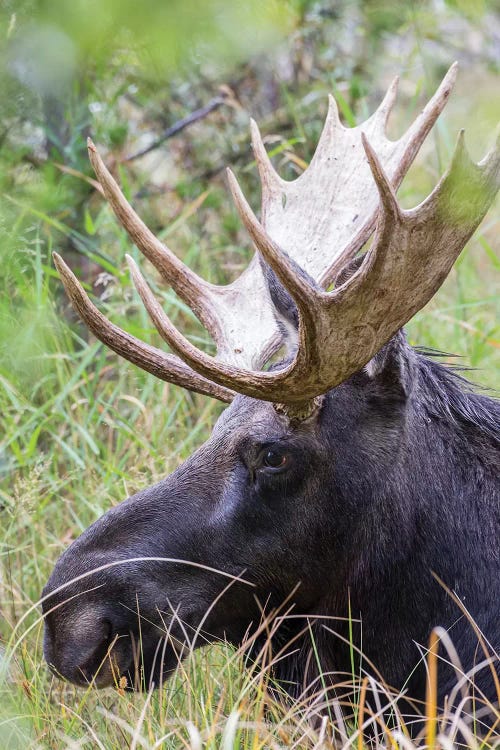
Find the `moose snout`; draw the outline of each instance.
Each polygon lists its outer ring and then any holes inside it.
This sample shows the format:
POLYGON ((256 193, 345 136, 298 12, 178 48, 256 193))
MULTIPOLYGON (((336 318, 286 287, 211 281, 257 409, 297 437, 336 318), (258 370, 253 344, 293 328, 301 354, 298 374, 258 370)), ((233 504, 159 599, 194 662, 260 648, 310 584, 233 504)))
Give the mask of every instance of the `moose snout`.
POLYGON ((92 682, 99 687, 104 687, 118 683, 122 675, 128 672, 132 659, 132 644, 130 635, 119 631, 113 620, 112 613, 96 608, 89 607, 86 611, 79 613, 77 617, 69 617, 55 610, 47 613, 45 621, 44 642, 44 656, 52 672, 58 676, 78 685, 85 686, 92 682))

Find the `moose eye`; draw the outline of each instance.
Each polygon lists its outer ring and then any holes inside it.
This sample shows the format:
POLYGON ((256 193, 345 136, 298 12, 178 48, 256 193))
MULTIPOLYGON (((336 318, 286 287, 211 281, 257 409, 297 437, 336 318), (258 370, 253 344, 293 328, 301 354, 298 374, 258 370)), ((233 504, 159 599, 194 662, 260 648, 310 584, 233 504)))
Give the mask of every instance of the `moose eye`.
POLYGON ((281 450, 277 449, 269 449, 263 454, 262 465, 265 467, 272 469, 282 469, 287 465, 289 458, 288 454, 281 450))

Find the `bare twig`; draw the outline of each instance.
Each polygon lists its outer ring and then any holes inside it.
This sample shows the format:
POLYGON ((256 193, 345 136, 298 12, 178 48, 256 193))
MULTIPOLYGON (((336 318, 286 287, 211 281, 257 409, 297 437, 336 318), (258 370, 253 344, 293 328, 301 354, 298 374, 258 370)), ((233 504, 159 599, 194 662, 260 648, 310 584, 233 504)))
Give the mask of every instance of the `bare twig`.
POLYGON ((163 142, 172 137, 194 123, 204 118, 210 113, 218 108, 223 104, 227 102, 228 97, 227 94, 222 93, 212 99, 204 106, 196 110, 185 117, 179 120, 169 127, 151 144, 145 148, 131 155, 125 157, 124 162, 128 162, 134 160, 143 156, 158 148, 163 142))

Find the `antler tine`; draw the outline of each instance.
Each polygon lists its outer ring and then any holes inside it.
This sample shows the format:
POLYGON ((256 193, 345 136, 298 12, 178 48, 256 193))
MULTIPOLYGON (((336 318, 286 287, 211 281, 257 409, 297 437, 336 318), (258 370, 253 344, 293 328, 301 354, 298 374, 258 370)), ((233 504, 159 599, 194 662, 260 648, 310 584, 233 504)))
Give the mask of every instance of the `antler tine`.
POLYGON ((263 194, 281 194, 281 190, 283 186, 284 182, 274 169, 263 143, 260 130, 255 120, 251 117, 250 124, 252 145, 261 182, 261 187, 263 194))
POLYGON ((309 281, 305 278, 305 274, 289 256, 271 239, 255 216, 244 195, 232 170, 228 168, 226 172, 231 193, 238 212, 246 228, 256 247, 300 307, 298 308, 305 313, 314 298, 313 290, 316 286, 313 280, 309 281))
POLYGON ((328 109, 326 119, 329 129, 334 130, 338 128, 345 129, 340 120, 338 106, 336 101, 333 95, 329 93, 328 98, 328 109))
MULTIPOLYGON (((455 61, 450 67, 436 91, 424 108, 414 121, 410 126, 406 134, 400 140, 408 135, 408 149, 407 147, 404 162, 408 161, 408 166, 412 162, 422 143, 438 117, 449 98, 455 84, 458 72, 458 62, 455 61)), ((400 179, 405 175, 404 171, 400 179)))
POLYGON ((381 103, 372 117, 377 124, 377 129, 380 134, 385 134, 387 123, 397 97, 399 82, 399 76, 396 76, 392 81, 381 103))
POLYGON ((219 327, 214 318, 213 305, 209 295, 209 284, 201 279, 188 267, 177 258, 173 252, 156 237, 139 217, 126 199, 118 185, 106 167, 90 137, 87 142, 89 157, 96 175, 103 189, 106 198, 117 218, 131 239, 145 256, 157 269, 161 275, 193 310, 199 319, 216 339, 220 336, 219 327))
POLYGON ((332 94, 328 94, 328 110, 318 143, 310 163, 305 172, 288 185, 288 189, 294 184, 298 185, 302 182, 308 182, 307 177, 312 174, 317 170, 324 168, 325 159, 333 154, 336 143, 351 129, 344 127, 340 120, 337 102, 332 94))
POLYGON ((453 231, 468 232, 472 225, 476 226, 482 219, 500 187, 500 132, 495 144, 479 163, 473 163, 465 144, 465 132, 462 128, 457 137, 457 141, 449 167, 431 194, 418 207, 402 212, 404 217, 414 221, 428 219, 431 213, 444 216, 453 231), (447 210, 446 215, 439 212, 447 210))
POLYGON ((378 190, 384 211, 385 217, 389 215, 397 216, 399 213, 399 206, 395 192, 376 154, 372 148, 364 132, 361 132, 361 139, 370 167, 374 180, 378 190))
POLYGON ((500 154, 500 124, 496 128, 495 143, 483 159, 479 162, 478 167, 485 170, 485 174, 490 174, 490 171, 493 175, 498 172, 499 168, 500 154))
POLYGON ((86 325, 99 340, 122 357, 159 378, 196 392, 213 397, 228 404, 234 397, 234 393, 206 379, 188 367, 179 359, 141 341, 110 322, 92 303, 76 278, 64 261, 57 253, 53 253, 54 262, 61 278, 69 299, 86 325))

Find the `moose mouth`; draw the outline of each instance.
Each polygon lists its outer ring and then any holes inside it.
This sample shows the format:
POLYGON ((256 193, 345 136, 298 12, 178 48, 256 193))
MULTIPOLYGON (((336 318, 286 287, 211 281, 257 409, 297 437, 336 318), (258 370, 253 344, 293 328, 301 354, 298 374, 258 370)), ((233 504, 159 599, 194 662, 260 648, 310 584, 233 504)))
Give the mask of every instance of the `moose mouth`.
MULTIPOLYGON (((87 633, 83 646, 80 639, 69 637, 63 647, 59 644, 55 651, 53 642, 47 632, 44 641, 44 651, 46 660, 52 673, 59 678, 81 687, 93 686, 99 688, 115 687, 121 690, 132 691, 148 691, 161 685, 177 667, 190 648, 182 637, 182 626, 170 622, 167 628, 142 622, 131 630, 116 631, 109 620, 102 618, 96 626, 97 637, 90 640, 87 633)), ((74 626, 74 631, 82 630, 85 623, 76 622, 74 626)))
POLYGON ((146 644, 133 635, 116 635, 112 642, 102 643, 90 659, 80 664, 69 672, 56 667, 48 658, 49 668, 54 675, 80 687, 94 686, 100 689, 113 687, 130 692, 148 691, 161 686, 177 668, 183 656, 183 651, 187 651, 186 647, 173 646, 171 636, 164 636, 146 644))

